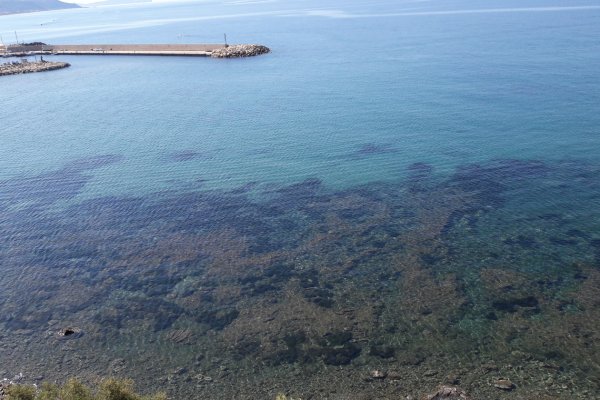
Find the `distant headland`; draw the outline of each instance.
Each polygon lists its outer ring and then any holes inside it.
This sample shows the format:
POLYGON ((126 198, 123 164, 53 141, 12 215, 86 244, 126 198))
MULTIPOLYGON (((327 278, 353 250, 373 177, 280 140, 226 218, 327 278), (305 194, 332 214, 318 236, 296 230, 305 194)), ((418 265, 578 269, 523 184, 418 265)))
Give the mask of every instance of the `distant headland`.
POLYGON ((72 8, 77 8, 81 7, 75 4, 61 2, 58 0, 13 0, 9 1, 0 1, 0 15, 34 12, 39 11, 45 11, 72 8))

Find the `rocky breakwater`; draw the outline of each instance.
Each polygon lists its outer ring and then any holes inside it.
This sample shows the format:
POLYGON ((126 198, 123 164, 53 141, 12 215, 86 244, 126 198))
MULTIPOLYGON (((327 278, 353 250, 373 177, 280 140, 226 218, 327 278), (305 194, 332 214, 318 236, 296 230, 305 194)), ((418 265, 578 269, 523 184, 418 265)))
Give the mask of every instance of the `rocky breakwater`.
POLYGON ((39 72, 55 70, 69 67, 71 64, 64 62, 48 62, 45 61, 41 62, 26 62, 10 63, 0 64, 0 76, 9 75, 39 72))
POLYGON ((218 49, 212 51, 211 57, 216 58, 228 58, 249 57, 269 53, 270 49, 266 46, 254 44, 246 44, 242 45, 232 45, 218 49))

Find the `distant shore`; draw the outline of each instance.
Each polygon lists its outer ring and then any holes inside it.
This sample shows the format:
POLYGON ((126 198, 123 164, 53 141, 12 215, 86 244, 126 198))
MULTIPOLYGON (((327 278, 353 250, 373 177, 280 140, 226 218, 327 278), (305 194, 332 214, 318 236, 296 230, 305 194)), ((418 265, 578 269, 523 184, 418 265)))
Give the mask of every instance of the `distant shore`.
POLYGON ((71 3, 66 3, 56 0, 30 0, 27 1, 0 2, 0 16, 7 15, 28 13, 75 8, 80 8, 81 6, 71 3))

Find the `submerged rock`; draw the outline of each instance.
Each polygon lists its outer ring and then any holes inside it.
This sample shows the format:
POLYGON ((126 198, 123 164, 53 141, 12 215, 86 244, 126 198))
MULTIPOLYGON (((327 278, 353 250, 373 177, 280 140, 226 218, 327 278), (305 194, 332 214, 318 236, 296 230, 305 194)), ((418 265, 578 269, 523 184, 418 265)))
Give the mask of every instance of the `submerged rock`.
POLYGON ((499 379, 494 382, 494 387, 502 390, 509 391, 515 388, 515 385, 510 380, 506 379, 499 379))
POLYGON ((393 370, 394 371, 390 371, 387 373, 387 377, 389 380, 396 381, 401 381, 403 378, 402 374, 400 372, 393 370))
POLYGON ((443 385, 438 388, 437 391, 431 394, 427 395, 422 398, 424 400, 469 400, 472 398, 467 395, 465 391, 458 387, 450 386, 443 385))
POLYGON ((385 379, 387 375, 385 371, 379 370, 372 370, 370 376, 374 379, 385 379))
POLYGON ((193 332, 191 330, 187 329, 177 329, 171 331, 166 335, 167 339, 173 342, 183 344, 188 344, 190 343, 193 336, 193 332))

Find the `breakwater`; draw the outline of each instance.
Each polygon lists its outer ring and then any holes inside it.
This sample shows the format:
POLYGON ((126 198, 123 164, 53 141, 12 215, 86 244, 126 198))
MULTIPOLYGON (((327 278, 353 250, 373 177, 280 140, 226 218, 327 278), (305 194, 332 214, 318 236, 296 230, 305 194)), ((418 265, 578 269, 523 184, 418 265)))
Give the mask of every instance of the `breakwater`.
POLYGON ((226 58, 247 57, 259 55, 269 53, 270 49, 265 46, 259 45, 234 45, 214 50, 211 54, 211 57, 216 58, 226 58))
POLYGON ((43 61, 41 62, 30 62, 10 63, 0 64, 0 76, 30 73, 37 72, 41 72, 55 70, 69 67, 71 64, 64 62, 51 62, 43 61))
POLYGON ((254 44, 231 45, 221 44, 102 44, 54 45, 37 43, 33 45, 22 45, 8 46, 5 52, 6 56, 21 56, 42 54, 47 55, 51 54, 70 55, 97 55, 174 56, 192 56, 224 58, 247 57, 268 53, 270 50, 265 46, 254 44))

